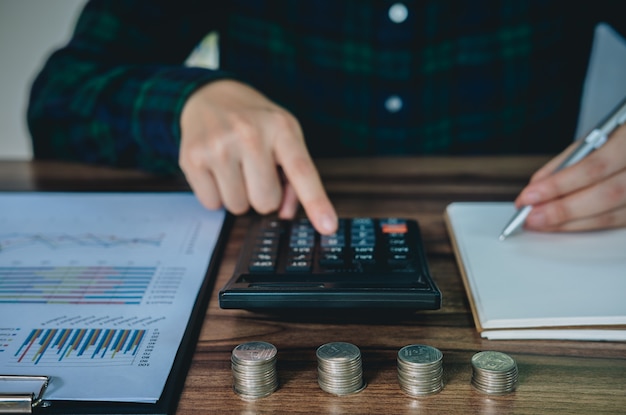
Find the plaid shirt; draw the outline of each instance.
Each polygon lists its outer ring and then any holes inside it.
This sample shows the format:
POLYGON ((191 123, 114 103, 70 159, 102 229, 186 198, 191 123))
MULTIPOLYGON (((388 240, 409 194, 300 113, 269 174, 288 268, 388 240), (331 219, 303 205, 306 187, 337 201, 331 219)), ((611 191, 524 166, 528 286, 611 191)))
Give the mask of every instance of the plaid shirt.
POLYGON ((595 1, 575 7, 572 2, 504 0, 500 1, 404 0, 400 7, 393 1, 360 0, 104 1, 89 2, 80 17, 70 43, 52 55, 33 84, 28 114, 36 158, 56 158, 137 167, 158 172, 176 172, 180 139, 179 115, 187 98, 197 88, 216 79, 233 78, 247 82, 290 111, 300 120, 309 148, 314 156, 356 155, 555 153, 571 142, 595 22, 604 19, 623 32, 624 23, 610 21, 624 17, 616 11, 620 2, 595 1), (212 30, 220 33, 220 70, 184 67, 183 62, 202 38, 212 30))

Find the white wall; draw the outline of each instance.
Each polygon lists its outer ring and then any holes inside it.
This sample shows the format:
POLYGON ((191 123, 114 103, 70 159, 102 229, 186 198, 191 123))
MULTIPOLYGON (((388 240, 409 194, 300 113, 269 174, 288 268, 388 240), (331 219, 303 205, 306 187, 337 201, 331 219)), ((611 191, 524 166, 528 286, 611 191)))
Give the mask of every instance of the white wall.
POLYGON ((29 135, 26 125, 25 114, 30 86, 34 77, 52 50, 66 43, 70 36, 77 17, 86 0, 0 0, 0 159, 31 159, 32 153, 29 135))

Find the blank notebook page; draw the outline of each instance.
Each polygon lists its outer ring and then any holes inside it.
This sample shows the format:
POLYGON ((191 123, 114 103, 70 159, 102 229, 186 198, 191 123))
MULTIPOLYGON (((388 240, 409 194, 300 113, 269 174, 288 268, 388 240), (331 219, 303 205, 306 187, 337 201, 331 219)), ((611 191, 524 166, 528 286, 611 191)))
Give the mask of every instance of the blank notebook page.
POLYGON ((446 211, 448 226, 464 276, 479 325, 485 329, 594 325, 626 325, 626 229, 596 232, 564 233, 541 233, 526 231, 510 236, 504 242, 498 239, 501 230, 515 212, 513 203, 468 202, 450 204, 446 211))

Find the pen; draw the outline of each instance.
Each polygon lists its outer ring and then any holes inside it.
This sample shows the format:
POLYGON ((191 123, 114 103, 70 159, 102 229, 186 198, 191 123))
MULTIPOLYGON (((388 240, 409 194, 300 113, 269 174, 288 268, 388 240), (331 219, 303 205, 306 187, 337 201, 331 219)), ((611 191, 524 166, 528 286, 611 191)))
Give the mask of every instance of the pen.
MULTIPOLYGON (((626 99, 624 99, 616 108, 587 135, 564 161, 555 169, 553 173, 557 172, 580 161, 592 152, 602 146, 607 140, 609 135, 619 126, 626 122, 626 99)), ((517 211, 504 228, 499 237, 502 242, 510 235, 522 226, 528 215, 532 209, 532 205, 524 205, 517 211)))

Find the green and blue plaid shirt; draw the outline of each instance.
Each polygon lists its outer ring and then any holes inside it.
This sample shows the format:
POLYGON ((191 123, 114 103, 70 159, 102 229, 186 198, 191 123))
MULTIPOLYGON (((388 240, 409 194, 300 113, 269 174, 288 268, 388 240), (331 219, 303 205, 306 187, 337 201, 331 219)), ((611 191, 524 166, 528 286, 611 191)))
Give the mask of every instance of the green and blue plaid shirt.
POLYGON ((595 23, 604 19, 623 33, 624 21, 620 3, 600 0, 575 6, 573 2, 505 0, 443 0, 425 1, 341 0, 99 1, 87 3, 69 44, 52 55, 33 84, 28 114, 36 158, 55 158, 136 167, 158 172, 176 172, 180 137, 179 117, 186 99, 201 85, 222 78, 235 78, 249 83, 298 117, 313 156, 358 155, 556 153, 571 142, 595 23), (220 33, 220 70, 184 67, 183 62, 202 38, 212 30, 220 33))

